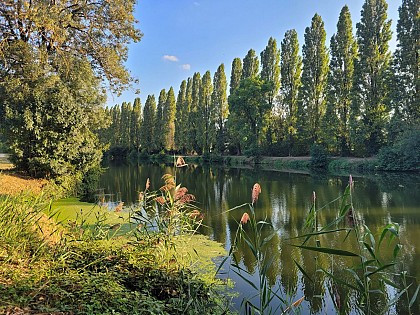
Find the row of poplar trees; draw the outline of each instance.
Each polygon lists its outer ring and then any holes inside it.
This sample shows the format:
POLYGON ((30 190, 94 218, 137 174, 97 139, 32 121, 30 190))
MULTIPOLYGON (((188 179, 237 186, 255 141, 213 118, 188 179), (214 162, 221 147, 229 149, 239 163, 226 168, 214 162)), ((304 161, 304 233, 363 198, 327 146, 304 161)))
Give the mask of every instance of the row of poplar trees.
POLYGON ((297 34, 294 29, 286 32, 279 48, 275 39, 271 38, 259 58, 252 48, 243 59, 235 58, 232 63, 229 91, 227 98, 227 82, 223 63, 219 66, 212 79, 209 70, 202 77, 199 72, 181 83, 177 98, 172 87, 168 91, 162 90, 157 101, 153 95, 148 96, 143 109, 138 98, 133 105, 125 103, 106 110, 112 121, 111 127, 102 131, 102 138, 113 146, 122 146, 132 149, 153 152, 163 150, 184 153, 225 153, 281 155, 306 155, 313 144, 323 145, 331 154, 346 156, 366 156, 373 155, 407 129, 417 129, 420 117, 420 2, 416 0, 403 0, 399 10, 399 19, 397 25, 397 47, 393 55, 390 51, 389 42, 392 36, 391 23, 387 16, 387 4, 385 0, 366 0, 361 11, 361 20, 356 26, 355 36, 348 6, 342 8, 337 25, 337 32, 331 37, 329 49, 326 45, 326 34, 322 18, 316 13, 305 31, 301 57, 297 34))

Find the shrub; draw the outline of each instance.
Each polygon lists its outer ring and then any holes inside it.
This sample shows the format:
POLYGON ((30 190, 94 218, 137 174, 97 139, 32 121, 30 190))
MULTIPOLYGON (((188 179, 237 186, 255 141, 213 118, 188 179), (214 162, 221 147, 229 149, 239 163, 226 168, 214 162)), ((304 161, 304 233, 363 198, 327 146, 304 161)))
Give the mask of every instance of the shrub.
POLYGON ((326 150, 323 146, 316 144, 315 144, 311 147, 310 154, 311 155, 310 166, 313 168, 325 168, 327 167, 329 162, 329 158, 328 154, 326 150))
POLYGON ((380 150, 378 157, 378 167, 383 170, 392 170, 411 171, 420 170, 420 128, 415 128, 406 132, 398 139, 391 145, 380 150))

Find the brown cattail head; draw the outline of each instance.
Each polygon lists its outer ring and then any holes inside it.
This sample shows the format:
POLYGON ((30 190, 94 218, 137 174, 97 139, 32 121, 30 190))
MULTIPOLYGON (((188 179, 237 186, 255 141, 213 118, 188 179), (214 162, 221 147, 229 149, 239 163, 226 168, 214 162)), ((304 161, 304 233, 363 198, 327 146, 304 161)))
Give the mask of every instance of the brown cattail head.
POLYGON ((145 188, 145 190, 148 190, 150 187, 150 180, 151 179, 147 178, 145 188))
POLYGON ((352 175, 350 175, 349 178, 349 185, 350 189, 352 189, 354 185, 353 178, 352 180, 352 175))
POLYGON ((164 200, 166 199, 161 196, 158 197, 156 197, 155 200, 157 202, 161 205, 163 205, 166 201, 164 200))
POLYGON ((189 216, 191 219, 195 219, 200 218, 201 214, 199 210, 194 209, 189 215, 189 216))
POLYGON ((114 211, 117 212, 121 212, 123 208, 124 202, 120 202, 116 207, 114 211))
POLYGON ((248 213, 245 212, 242 216, 240 222, 241 225, 246 224, 250 218, 248 214, 248 213))
POLYGON ((185 196, 188 191, 189 190, 185 187, 178 187, 180 188, 176 189, 175 194, 175 200, 181 199, 184 195, 185 196))
POLYGON ((256 200, 258 200, 259 195, 261 192, 261 188, 259 184, 257 183, 255 183, 252 190, 252 204, 254 204, 256 200))
POLYGON ((161 191, 168 191, 176 187, 174 176, 170 174, 166 174, 162 176, 162 178, 165 182, 165 185, 160 188, 161 191))

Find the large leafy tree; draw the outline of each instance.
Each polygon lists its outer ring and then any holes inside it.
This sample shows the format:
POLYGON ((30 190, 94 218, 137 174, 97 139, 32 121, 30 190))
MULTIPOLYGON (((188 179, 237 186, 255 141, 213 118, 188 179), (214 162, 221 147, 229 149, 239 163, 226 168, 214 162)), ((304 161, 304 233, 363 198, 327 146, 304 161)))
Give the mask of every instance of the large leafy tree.
POLYGON ((226 129, 225 125, 228 114, 227 91, 227 81, 223 62, 218 68, 214 75, 213 82, 213 91, 211 100, 214 111, 213 119, 211 129, 210 137, 215 144, 215 148, 216 152, 223 153, 225 141, 226 141, 226 129))
POLYGON ((229 101, 230 111, 234 118, 230 123, 232 123, 231 127, 235 134, 242 135, 239 139, 241 147, 242 148, 254 150, 258 149, 260 146, 267 116, 270 112, 270 106, 267 101, 267 95, 269 91, 269 86, 264 81, 257 77, 242 79, 240 84, 233 94, 229 96, 229 101))
POLYGON ((154 137, 155 132, 156 110, 156 103, 154 95, 148 95, 143 111, 143 119, 140 127, 141 147, 148 152, 152 152, 155 148, 154 137))
MULTIPOLYGON (((107 79, 113 89, 119 90, 131 81, 130 75, 124 65, 127 58, 127 45, 131 42, 140 40, 141 34, 134 26, 135 20, 133 15, 135 0, 90 0, 82 1, 76 0, 58 1, 25 0, 17 1, 6 0, 0 2, 0 51, 3 60, 1 77, 7 74, 6 70, 18 65, 22 60, 14 59, 14 53, 26 46, 34 52, 47 52, 47 56, 43 55, 46 62, 57 67, 70 69, 69 56, 76 56, 88 60, 97 75, 107 79)), ((40 54, 33 55, 39 60, 40 54)))
POLYGON ((324 141, 332 152, 347 156, 350 152, 350 111, 352 99, 352 94, 354 74, 354 63, 357 56, 357 44, 352 31, 352 26, 351 15, 348 7, 344 6, 341 11, 337 25, 337 33, 332 36, 330 44, 331 58, 329 69, 328 82, 327 105, 326 114, 323 120, 323 135, 324 141))
POLYGON ((402 4, 399 9, 399 19, 397 25, 397 37, 398 41, 393 64, 393 83, 392 108, 394 112, 392 123, 392 128, 393 134, 397 134, 402 131, 407 126, 418 125, 420 118, 420 2, 416 0, 403 0, 402 4))
POLYGON ((316 14, 312 19, 311 26, 305 29, 305 42, 302 49, 303 57, 302 84, 299 94, 299 113, 298 132, 300 139, 304 145, 304 150, 307 151, 307 146, 319 141, 321 126, 321 120, 325 112, 327 79, 329 58, 327 48, 325 44, 326 40, 326 34, 323 21, 320 15, 316 14))
POLYGON ((296 138, 297 126, 298 100, 298 93, 301 83, 302 59, 299 54, 299 49, 298 36, 296 30, 288 30, 285 34, 281 46, 281 85, 280 90, 281 96, 281 106, 286 118, 286 134, 288 146, 288 152, 290 156, 293 153, 294 145, 296 138))
POLYGON ((134 1, 118 0, 80 1, 76 0, 62 1, 0 1, 0 115, 2 130, 12 151, 12 157, 16 166, 32 175, 56 177, 67 174, 83 173, 98 164, 101 154, 101 147, 93 131, 105 124, 102 113, 98 108, 104 103, 105 97, 100 84, 107 81, 111 88, 118 92, 132 80, 124 65, 127 55, 127 43, 140 40, 141 34, 135 28, 133 15, 134 1))
POLYGON ((355 147, 355 151, 359 151, 363 154, 363 148, 367 149, 367 154, 376 154, 384 144, 386 137, 386 127, 389 117, 389 108, 387 105, 387 101, 389 94, 389 88, 388 79, 391 56, 388 43, 392 36, 391 29, 391 21, 387 19, 387 10, 388 6, 385 0, 366 0, 361 11, 361 21, 356 25, 357 31, 357 39, 359 50, 359 57, 355 67, 355 76, 353 114, 355 117, 354 132, 356 143, 362 144, 355 147))
MULTIPOLYGON (((50 177, 55 178, 63 175, 85 172, 97 165, 102 157, 97 137, 92 130, 101 126, 103 115, 100 106, 104 100, 104 96, 97 87, 98 82, 86 61, 72 60, 74 66, 80 75, 69 77, 64 73, 57 73, 47 65, 35 63, 30 59, 21 63, 22 74, 16 72, 12 75, 6 76, 0 86, 0 103, 5 112, 2 118, 2 127, 12 154, 12 160, 17 167, 36 177, 50 177), (79 106, 82 99, 85 106, 79 106)), ((30 52, 22 51, 26 58, 30 52)))

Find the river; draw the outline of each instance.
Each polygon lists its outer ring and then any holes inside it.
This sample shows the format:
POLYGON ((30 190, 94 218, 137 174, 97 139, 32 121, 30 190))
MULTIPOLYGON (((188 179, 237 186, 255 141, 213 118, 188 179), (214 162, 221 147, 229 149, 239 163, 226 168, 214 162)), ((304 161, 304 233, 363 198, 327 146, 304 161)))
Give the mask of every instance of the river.
MULTIPOLYGON (((337 314, 337 306, 345 313, 355 313, 352 303, 360 297, 350 295, 348 290, 336 286, 325 275, 315 271, 334 260, 335 267, 346 262, 332 255, 319 254, 297 248, 291 245, 301 244, 302 240, 292 238, 303 233, 303 226, 313 201, 313 191, 316 195, 316 206, 319 210, 318 219, 318 227, 324 226, 338 215, 339 201, 331 202, 342 195, 349 181, 349 174, 335 175, 317 173, 309 174, 302 172, 283 172, 258 169, 222 168, 191 165, 181 168, 175 168, 163 165, 110 165, 102 176, 100 186, 110 201, 124 201, 125 205, 135 204, 149 177, 152 190, 157 190, 163 185, 162 174, 175 174, 177 183, 188 188, 189 192, 196 196, 197 205, 204 214, 203 226, 200 232, 225 245, 228 251, 236 234, 238 223, 244 211, 250 212, 246 207, 230 211, 226 211, 251 200, 251 191, 254 183, 259 183, 262 191, 255 206, 255 212, 258 219, 270 222, 277 232, 275 237, 271 240, 267 255, 274 260, 267 272, 269 284, 290 303, 304 296, 301 314, 337 314), (300 267, 313 276, 310 280, 301 272, 300 267)), ((354 188, 352 194, 354 208, 353 213, 360 224, 366 225, 378 240, 383 227, 392 222, 398 223, 400 228, 400 242, 403 246, 400 255, 400 269, 404 269, 408 275, 418 278, 408 292, 413 295, 420 278, 420 174, 404 173, 381 173, 377 174, 353 174, 354 188)), ((249 248, 245 246, 238 248, 236 256, 251 281, 257 282, 256 263, 249 248)), ((318 237, 323 246, 354 251, 350 242, 346 242, 345 237, 341 232, 318 237)), ((236 281, 235 289, 241 294, 233 300, 239 309, 241 300, 245 297, 251 297, 254 293, 250 285, 236 276, 227 265, 224 269, 236 281)), ((395 292, 392 287, 387 286, 388 297, 372 297, 372 304, 377 303, 378 312, 395 292)), ((389 311, 399 315, 407 313, 406 302, 397 302, 389 311)), ((396 241, 389 244, 389 248, 382 249, 381 259, 385 261, 391 256, 396 241)), ((420 314, 419 297, 414 305, 414 314, 420 314)), ((279 306, 286 305, 276 301, 279 306)))

